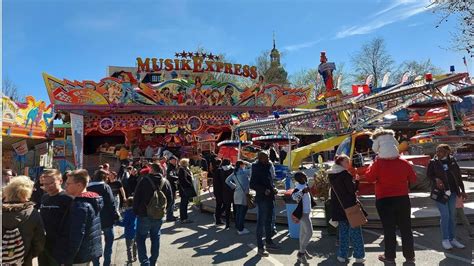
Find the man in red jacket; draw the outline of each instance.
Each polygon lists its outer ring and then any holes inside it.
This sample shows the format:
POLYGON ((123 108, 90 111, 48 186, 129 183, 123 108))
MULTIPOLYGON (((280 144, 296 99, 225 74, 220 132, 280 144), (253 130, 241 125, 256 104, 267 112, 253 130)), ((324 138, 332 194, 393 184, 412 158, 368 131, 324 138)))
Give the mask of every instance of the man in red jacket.
POLYGON ((415 258, 413 236, 411 226, 411 205, 409 197, 409 183, 416 183, 416 175, 411 164, 407 161, 399 157, 394 158, 377 158, 369 167, 366 173, 366 180, 370 182, 375 182, 376 207, 382 223, 384 231, 385 253, 379 256, 379 260, 389 263, 395 263, 396 251, 396 226, 400 229, 402 240, 403 254, 408 262, 414 262, 415 258))

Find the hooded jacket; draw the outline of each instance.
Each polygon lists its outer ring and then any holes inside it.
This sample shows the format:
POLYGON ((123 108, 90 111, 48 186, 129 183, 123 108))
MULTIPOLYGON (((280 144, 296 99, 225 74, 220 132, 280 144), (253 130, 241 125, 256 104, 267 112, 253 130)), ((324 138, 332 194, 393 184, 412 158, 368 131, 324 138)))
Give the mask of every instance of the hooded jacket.
POLYGON ((147 206, 150 201, 152 197, 154 192, 153 188, 150 183, 150 178, 154 182, 156 188, 159 189, 162 178, 165 182, 162 188, 162 191, 166 197, 167 201, 167 207, 172 201, 173 196, 171 186, 167 179, 163 179, 161 174, 151 174, 147 176, 150 177, 149 178, 143 177, 139 182, 136 188, 134 196, 133 209, 134 213, 139 217, 147 217, 147 206))
POLYGON ((250 169, 239 169, 233 173, 226 178, 225 183, 232 189, 234 189, 234 204, 241 205, 247 205, 247 200, 246 196, 249 192, 250 169))
POLYGON ((373 140, 372 149, 377 155, 378 153, 379 158, 389 159, 390 158, 397 158, 399 155, 399 148, 398 150, 399 142, 395 139, 394 134, 392 130, 382 130, 378 129, 372 137, 373 140))
POLYGON ((89 262, 102 255, 101 222, 100 212, 103 207, 103 199, 96 192, 85 192, 74 198, 68 217, 69 231, 67 235, 63 235, 61 240, 63 244, 63 249, 55 249, 53 252, 53 256, 59 264, 73 264, 89 262))
POLYGON ((331 186, 331 215, 333 221, 347 221, 347 218, 344 209, 354 206, 357 202, 355 184, 354 184, 352 175, 344 168, 340 165, 334 164, 328 171, 328 176, 331 186))
POLYGON ((234 168, 230 165, 224 165, 220 167, 219 167, 217 171, 217 175, 214 179, 215 184, 214 189, 214 193, 216 197, 222 199, 223 203, 228 204, 233 202, 234 192, 235 191, 225 184, 226 178, 233 174, 234 170, 234 168))
POLYGON ((10 229, 18 228, 22 237, 24 243, 25 253, 24 265, 32 265, 32 259, 37 256, 42 252, 45 242, 45 232, 42 220, 38 210, 34 208, 35 204, 34 202, 27 202, 23 203, 2 203, 2 228, 12 230, 10 229))
POLYGON ((98 182, 91 182, 88 184, 87 191, 95 192, 102 197, 103 203, 103 207, 100 213, 101 228, 104 229, 109 228, 113 226, 115 221, 118 217, 116 210, 115 202, 111 187, 103 181, 98 182))

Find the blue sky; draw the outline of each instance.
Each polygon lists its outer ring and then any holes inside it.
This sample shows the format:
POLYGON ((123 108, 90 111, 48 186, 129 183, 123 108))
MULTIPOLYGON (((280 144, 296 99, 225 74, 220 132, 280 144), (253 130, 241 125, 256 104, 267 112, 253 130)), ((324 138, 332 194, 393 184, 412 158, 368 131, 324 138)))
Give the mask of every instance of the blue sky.
POLYGON ((172 57, 176 51, 191 50, 201 47, 216 53, 223 53, 234 62, 245 64, 252 63, 262 51, 272 47, 272 31, 276 33, 277 46, 284 54, 283 63, 290 74, 319 65, 319 51, 326 51, 330 61, 345 62, 346 72, 351 68, 350 59, 363 43, 375 37, 381 37, 386 40, 387 48, 397 63, 407 60, 431 60, 436 65, 448 71, 450 65, 455 65, 458 71, 466 71, 462 61, 464 54, 446 50, 450 45, 450 31, 454 30, 455 21, 449 21, 436 30, 435 26, 439 17, 425 8, 430 0, 371 0, 353 1, 347 0, 293 1, 253 1, 249 0, 235 1, 184 1, 180 0, 152 1, 91 0, 71 1, 47 0, 40 1, 4 0, 2 17, 3 35, 3 78, 7 77, 19 87, 21 95, 29 95, 48 100, 41 73, 45 72, 62 79, 98 81, 105 76, 108 65, 134 66, 136 57, 172 57))

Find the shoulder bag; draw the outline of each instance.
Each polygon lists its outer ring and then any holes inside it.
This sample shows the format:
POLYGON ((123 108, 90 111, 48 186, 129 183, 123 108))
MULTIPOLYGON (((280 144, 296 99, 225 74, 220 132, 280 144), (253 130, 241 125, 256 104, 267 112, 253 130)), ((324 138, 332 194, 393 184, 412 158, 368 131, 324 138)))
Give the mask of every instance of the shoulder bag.
POLYGON ((355 202, 357 203, 355 205, 345 209, 335 189, 334 189, 331 184, 332 189, 334 192, 342 208, 343 208, 349 223, 353 229, 354 228, 355 228, 363 225, 367 223, 368 221, 362 208, 359 202, 355 202))

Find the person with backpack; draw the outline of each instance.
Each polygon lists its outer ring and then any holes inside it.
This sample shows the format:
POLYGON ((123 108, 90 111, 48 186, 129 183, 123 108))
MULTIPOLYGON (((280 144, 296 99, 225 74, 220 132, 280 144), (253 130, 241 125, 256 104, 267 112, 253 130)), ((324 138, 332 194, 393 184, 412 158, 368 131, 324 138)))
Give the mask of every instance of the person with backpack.
POLYGON ((79 169, 71 172, 68 176, 66 183, 66 192, 74 198, 68 217, 69 231, 61 240, 65 244, 61 247, 58 247, 56 251, 63 249, 67 257, 62 261, 57 261, 62 265, 88 265, 94 261, 98 261, 102 254, 101 223, 101 219, 100 212, 103 206, 103 201, 101 196, 94 192, 87 191, 87 187, 89 180, 89 175, 87 170, 83 169, 79 169))
POLYGON ((159 164, 153 164, 150 165, 151 170, 150 174, 142 178, 136 187, 133 205, 133 210, 137 217, 137 222, 136 237, 138 256, 141 265, 155 265, 158 259, 159 255, 161 228, 163 223, 163 219, 166 214, 167 204, 172 201, 172 189, 167 179, 162 177, 162 170, 159 164), (149 234, 151 242, 151 257, 147 256, 146 240, 149 234))
POLYGON ((42 220, 38 210, 33 206, 36 204, 30 201, 33 190, 34 183, 28 176, 19 176, 12 179, 3 190, 4 201, 2 205, 2 264, 13 265, 32 265, 33 258, 38 256, 42 252, 45 242, 45 232, 42 220))
POLYGON ((245 217, 247 213, 248 207, 247 196, 249 192, 250 169, 246 168, 247 165, 243 160, 237 161, 234 173, 230 175, 226 178, 225 182, 231 189, 235 189, 233 194, 234 198, 235 218, 236 228, 239 235, 242 235, 250 233, 250 231, 244 227, 245 217))
MULTIPOLYGON (((113 228, 115 221, 119 220, 120 216, 115 205, 115 201, 111 187, 105 182, 108 178, 110 172, 106 170, 105 169, 97 170, 91 182, 88 184, 87 191, 94 192, 101 196, 103 200, 103 207, 100 212, 100 217, 101 227, 104 237, 105 242, 103 254, 104 258, 103 265, 105 266, 109 266, 111 262, 113 241, 114 241, 114 233, 113 228)), ((97 257, 93 262, 94 266, 99 266, 99 258, 97 257)))
POLYGON ((40 177, 41 188, 45 193, 42 198, 40 208, 40 212, 46 231, 46 242, 44 250, 37 259, 40 266, 50 266, 59 265, 59 260, 60 262, 67 254, 57 254, 61 257, 58 260, 53 257, 53 251, 64 250, 62 247, 64 243, 58 241, 60 235, 64 235, 69 230, 69 226, 67 223, 67 218, 73 199, 69 194, 68 196, 61 186, 63 182, 62 176, 59 170, 55 169, 45 169, 40 177))

